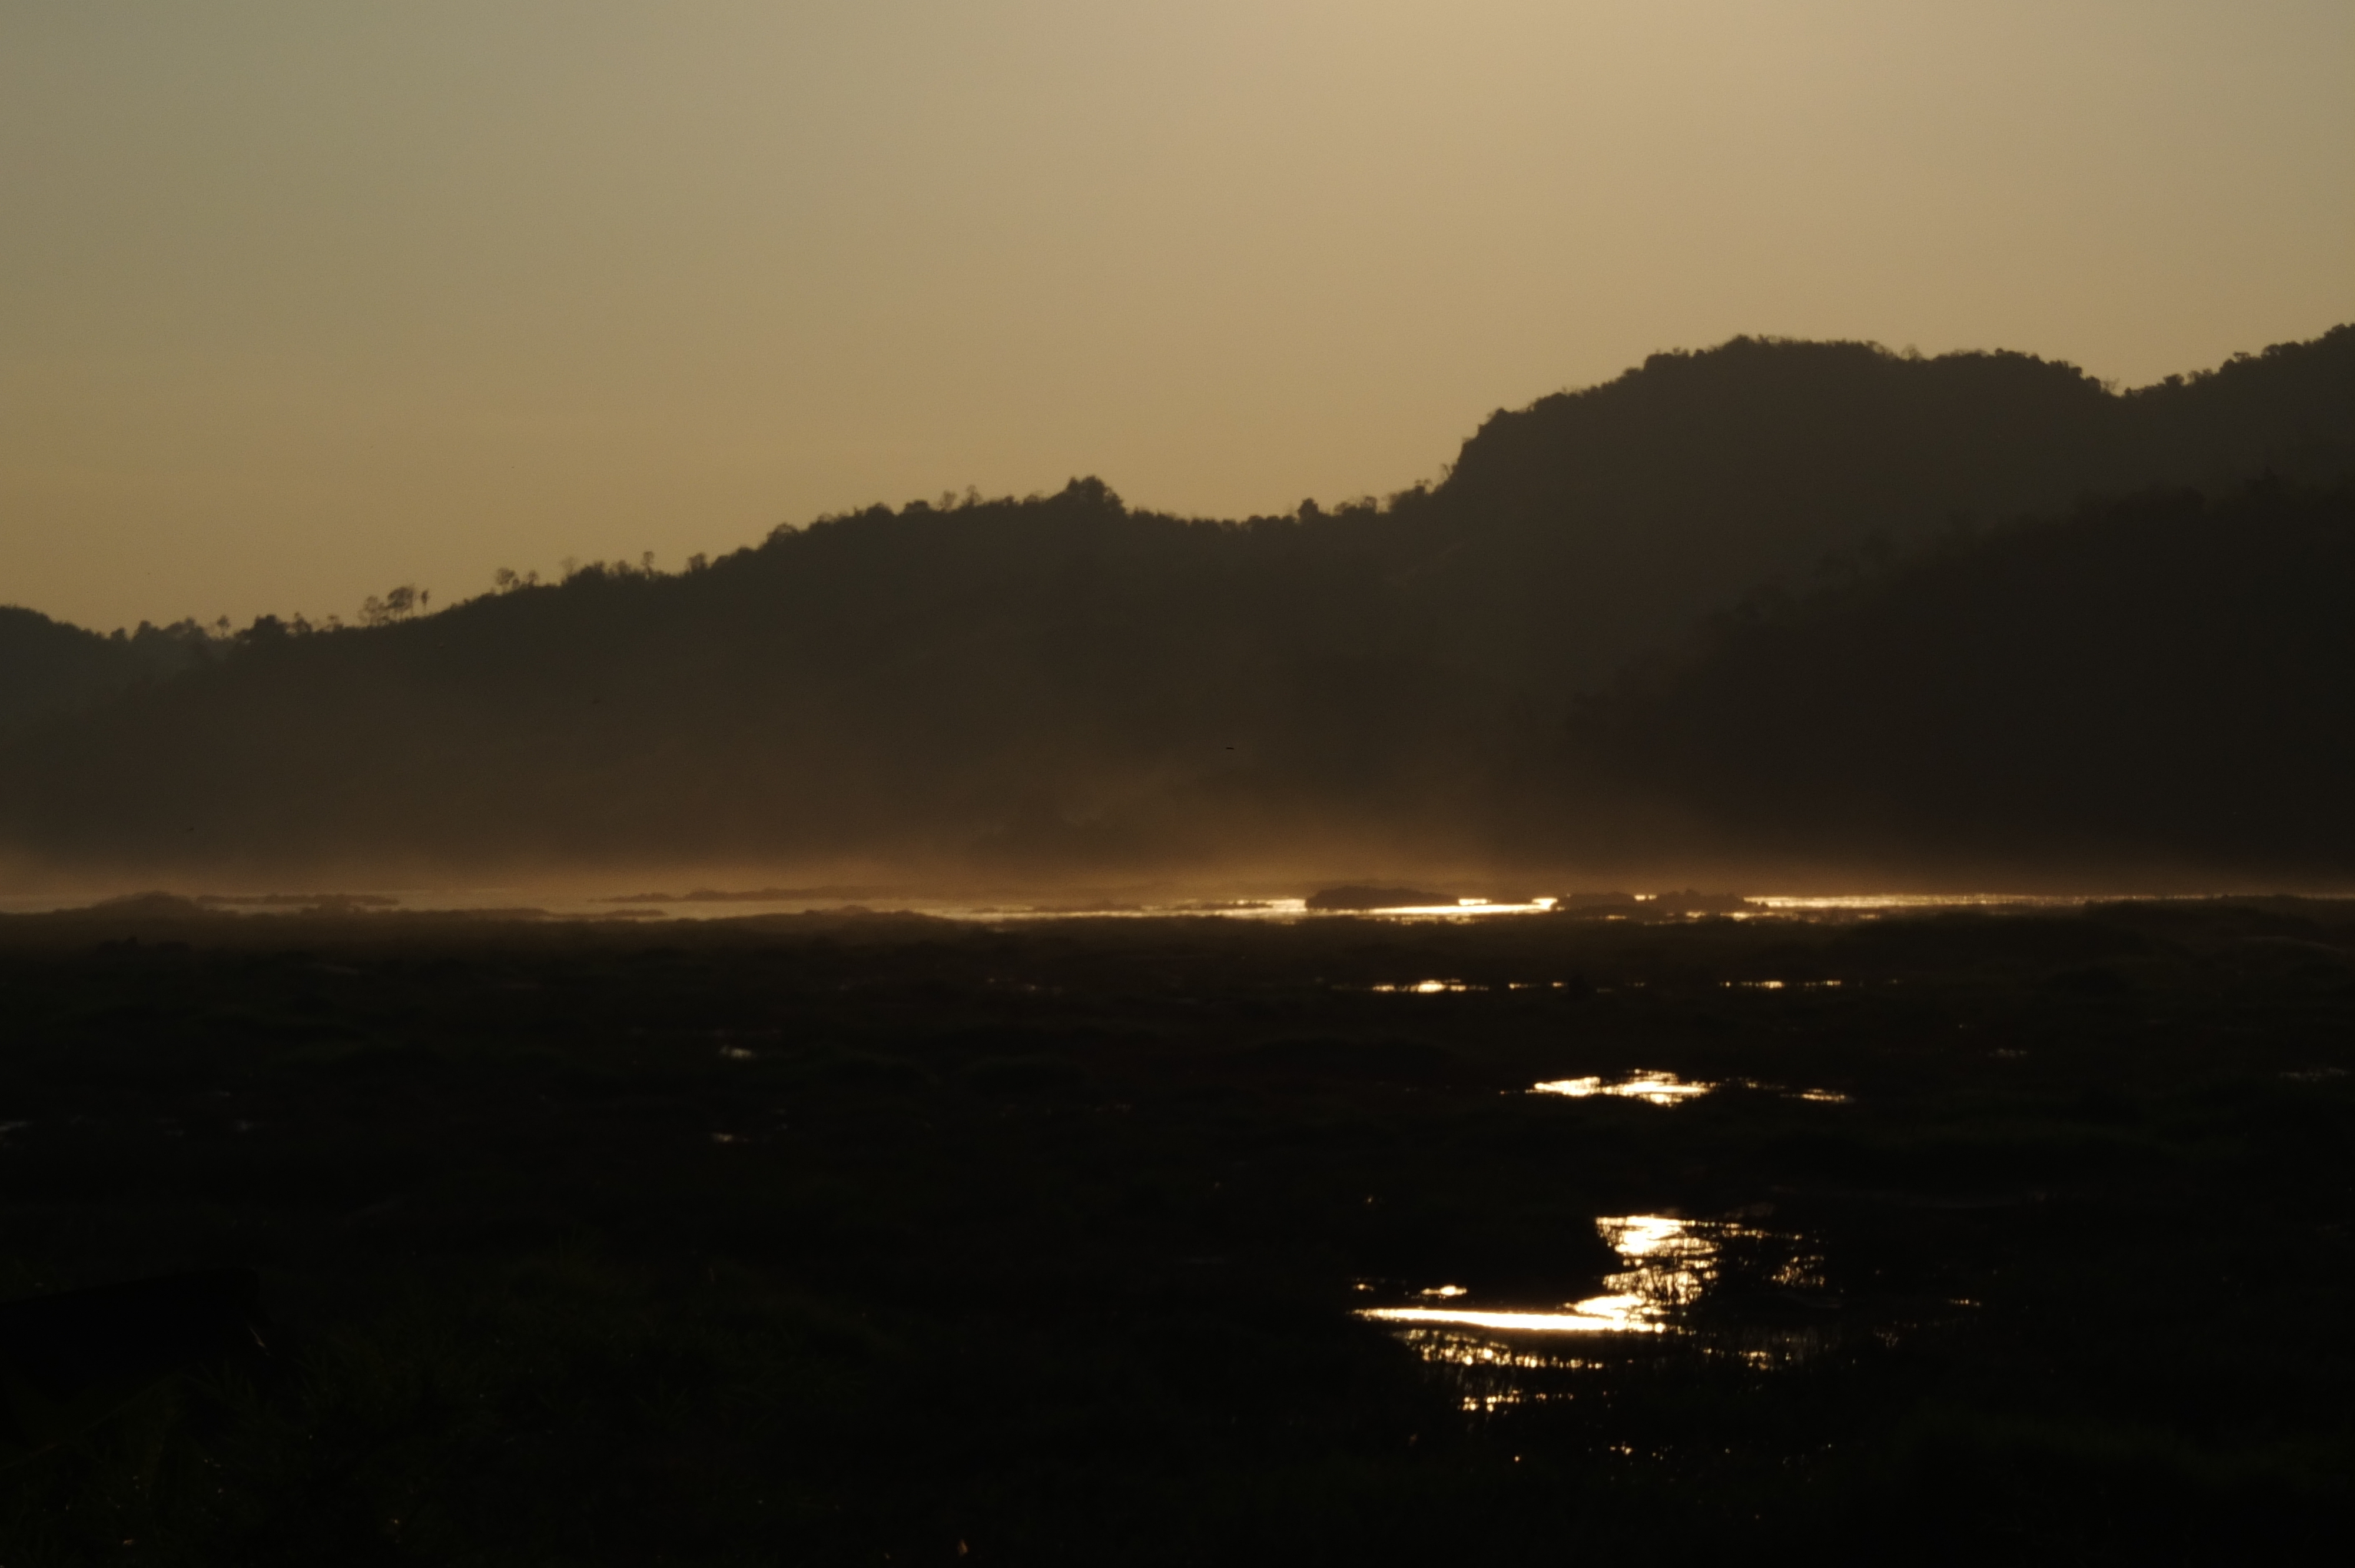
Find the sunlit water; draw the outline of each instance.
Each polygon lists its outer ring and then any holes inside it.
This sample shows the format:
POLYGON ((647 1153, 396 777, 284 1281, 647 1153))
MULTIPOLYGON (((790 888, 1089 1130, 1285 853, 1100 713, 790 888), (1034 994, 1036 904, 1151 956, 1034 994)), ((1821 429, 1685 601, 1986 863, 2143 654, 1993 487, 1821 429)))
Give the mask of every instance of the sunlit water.
POLYGON ((1630 1098, 1655 1105, 1670 1106, 1687 1103, 1729 1085, 1812 1103, 1838 1105, 1851 1103, 1849 1096, 1834 1090, 1817 1088, 1793 1089, 1748 1078, 1727 1080, 1722 1083, 1688 1080, 1666 1071, 1641 1070, 1612 1081, 1598 1075, 1542 1081, 1531 1086, 1530 1093, 1577 1098, 1602 1097, 1630 1098))
POLYGON ((1607 1082, 1600 1075, 1546 1081, 1533 1085, 1530 1092, 1572 1097, 1601 1096, 1632 1098, 1660 1105, 1674 1104, 1709 1093, 1715 1085, 1683 1081, 1672 1073, 1643 1070, 1616 1082, 1607 1082))
POLYGON ((1440 1286, 1418 1293, 1432 1304, 1360 1308, 1359 1316, 1374 1320, 1418 1325, 1444 1325, 1515 1334, 1608 1333, 1659 1333, 1668 1329, 1678 1309, 1693 1305, 1715 1277, 1724 1244, 1738 1237, 1762 1237, 1772 1234, 1734 1221, 1690 1221, 1667 1214, 1598 1218, 1596 1229, 1628 1266, 1603 1279, 1603 1293, 1546 1310, 1508 1309, 1475 1306, 1463 1299, 1470 1294, 1463 1286, 1440 1286))
MULTIPOLYGON (((1328 919, 1468 922, 1554 914, 1561 900, 1550 896, 1513 902, 1467 896, 1449 903, 1355 910, 1311 910, 1302 897, 1058 904, 986 903, 887 891, 789 890, 671 894, 595 894, 518 886, 464 889, 347 889, 334 895, 235 894, 202 895, 207 907, 231 913, 295 912, 324 907, 345 913, 384 911, 451 913, 528 912, 553 917, 643 921, 724 919, 865 909, 986 923, 1189 916, 1280 922, 1328 919)), ((1751 895, 1746 908, 1709 917, 1800 916, 1970 907, 2064 907, 2081 906, 2101 895, 1858 894, 1831 895, 1751 895)), ((37 914, 87 908, 107 900, 89 893, 0 894, 0 914, 37 914)), ((1401 990, 1455 989, 1436 982, 1417 982, 1401 990)), ((1583 916, 1606 919, 1625 916, 1587 909, 1583 916)), ((1639 895, 1632 907, 1639 914, 1649 900, 1639 895)))
POLYGON ((1630 1267, 1604 1278, 1604 1293, 1547 1310, 1503 1310, 1453 1304, 1469 1292, 1460 1286, 1442 1286, 1420 1293, 1439 1305, 1362 1308, 1359 1315, 1374 1320, 1412 1324, 1440 1324, 1514 1333, 1657 1333, 1666 1327, 1668 1308, 1695 1300, 1715 1259, 1718 1239, 1679 1219, 1657 1214, 1598 1218, 1597 1230, 1630 1267))
MULTIPOLYGON (((1547 1397, 1532 1376, 1581 1372, 1614 1364, 1609 1347, 1684 1341, 1695 1334, 1694 1313, 1728 1272, 1730 1249, 1740 1247, 1756 1281, 1794 1296, 1823 1291, 1822 1261, 1800 1236, 1755 1225, 1743 1219, 1692 1220, 1667 1213, 1599 1217, 1595 1227, 1625 1266, 1600 1280, 1600 1293, 1544 1308, 1484 1303, 1466 1287, 1451 1284, 1423 1288, 1402 1304, 1360 1308, 1358 1317, 1390 1326, 1427 1361, 1448 1367, 1464 1379, 1464 1409, 1480 1413, 1547 1397)), ((1710 1347, 1764 1369, 1805 1359, 1826 1342, 1824 1329, 1721 1326, 1710 1347)))

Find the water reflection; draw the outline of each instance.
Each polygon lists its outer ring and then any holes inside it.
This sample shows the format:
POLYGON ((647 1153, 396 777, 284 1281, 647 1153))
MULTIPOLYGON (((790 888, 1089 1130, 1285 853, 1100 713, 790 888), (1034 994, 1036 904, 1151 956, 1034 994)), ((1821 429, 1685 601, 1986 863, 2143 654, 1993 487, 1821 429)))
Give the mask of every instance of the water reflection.
POLYGON ((1983 894, 1886 894, 1820 895, 1752 895, 1747 901, 1774 912, 1817 913, 1907 911, 1968 908, 2060 909, 2111 900, 2123 895, 2078 894, 2074 895, 1983 894))
MULTIPOLYGON (((1343 911, 1311 911, 1302 896, 1191 897, 1011 906, 927 894, 908 887, 879 885, 591 895, 573 886, 379 889, 364 892, 200 895, 190 902, 202 908, 251 915, 270 912, 495 912, 561 918, 665 916, 676 919, 724 919, 811 913, 910 912, 986 923, 1079 918, 1155 918, 1187 916, 1285 922, 1323 917, 1422 921, 1472 921, 1497 916, 1550 915, 1566 902, 1551 896, 1518 901, 1464 898, 1444 903, 1343 911)), ((1707 900, 1709 909, 1688 907, 1679 895, 1625 895, 1625 911, 1613 907, 1621 895, 1570 895, 1569 906, 1590 917, 1621 920, 1644 910, 1686 917, 1715 913, 1736 920, 1758 916, 1859 916, 1946 908, 2068 908, 2122 895, 1762 895, 1707 900)), ((112 896, 97 889, 0 895, 0 914, 35 914, 96 907, 112 896)))
POLYGON ((1405 1308, 1364 1309, 1359 1315, 1379 1320, 1414 1323, 1440 1323, 1518 1333, 1586 1332, 1657 1332, 1663 1326, 1642 1316, 1643 1298, 1630 1295, 1595 1298, 1550 1312, 1405 1308))
POLYGON ((1606 1083, 1600 1075, 1547 1081, 1534 1085, 1529 1092, 1575 1097, 1604 1096, 1639 1099, 1653 1104, 1672 1104, 1710 1092, 1716 1085, 1684 1081, 1672 1073, 1647 1070, 1636 1072, 1615 1082, 1606 1083))
POLYGON ((1793 1089, 1748 1078, 1711 1082, 1684 1080, 1673 1073, 1657 1070, 1640 1070, 1609 1082, 1598 1075, 1535 1083, 1528 1092, 1579 1098, 1599 1096, 1636 1099, 1654 1105, 1677 1105, 1729 1086, 1742 1087, 1817 1104, 1847 1105, 1852 1097, 1839 1091, 1821 1088, 1793 1089))
POLYGON ((1551 913, 1559 900, 1550 896, 1521 902, 1498 902, 1481 897, 1461 897, 1450 903, 1429 905, 1406 905, 1341 913, 1412 919, 1463 919, 1497 916, 1551 913))
POLYGON ((1801 1236, 1749 1224, 1773 1212, 1763 1203, 1714 1220, 1689 1220, 1671 1213, 1604 1216, 1594 1223, 1625 1266, 1600 1281, 1601 1293, 1548 1309, 1476 1303, 1468 1287, 1452 1284, 1413 1291, 1405 1304, 1361 1308, 1357 1316, 1392 1326, 1399 1339, 1456 1381, 1461 1410, 1475 1417, 1574 1396, 1589 1379, 1677 1347, 1766 1371, 1806 1360, 1835 1340, 1839 1327, 1820 1313, 1838 1304, 1826 1294, 1821 1259, 1801 1236), (1704 1298, 1737 1278, 1751 1288, 1710 1307, 1704 1298), (1768 1287, 1767 1321, 1755 1320, 1761 1287, 1768 1287), (1794 1308, 1816 1320, 1800 1326, 1788 1321, 1794 1308))
MULTIPOLYGON (((1450 1285, 1419 1292, 1419 1297, 1446 1298, 1448 1305, 1360 1308, 1358 1316, 1379 1321, 1513 1334, 1659 1333, 1668 1329, 1678 1313, 1695 1303, 1717 1276, 1727 1243, 1773 1234, 1735 1221, 1689 1221, 1672 1215, 1649 1214, 1598 1218, 1596 1229, 1627 1266, 1602 1280, 1603 1293, 1550 1309, 1521 1310, 1453 1305, 1454 1299, 1469 1294, 1463 1287, 1450 1285)), ((1433 1359, 1463 1361, 1462 1335, 1441 1335, 1419 1345, 1433 1359)), ((1777 1283, 1812 1277, 1815 1266, 1811 1258, 1777 1271, 1777 1283)), ((1491 1362, 1497 1358, 1485 1351, 1476 1359, 1491 1362)))

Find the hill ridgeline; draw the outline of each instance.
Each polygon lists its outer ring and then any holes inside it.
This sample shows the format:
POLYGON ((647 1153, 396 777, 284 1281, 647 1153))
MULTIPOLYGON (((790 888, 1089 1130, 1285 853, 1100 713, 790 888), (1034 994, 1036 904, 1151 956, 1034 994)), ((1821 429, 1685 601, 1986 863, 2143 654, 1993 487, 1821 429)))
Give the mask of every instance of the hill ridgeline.
POLYGON ((2355 863, 2355 837, 2320 803, 2355 780, 2343 743, 2351 650, 2329 607, 2350 590, 2347 477, 2355 468, 2355 328, 2128 393, 2020 354, 1902 357, 1868 345, 1747 340, 1652 359, 1613 382, 1491 418, 1440 482, 1375 502, 1218 523, 1135 511, 1093 479, 1046 497, 875 509, 794 529, 677 575, 604 566, 374 626, 316 630, 267 618, 237 633, 101 638, 14 610, 0 618, 0 857, 22 873, 290 879, 672 864, 864 867, 912 876, 1218 875, 1247 868, 1410 873, 1451 865, 1865 864, 1928 875, 1953 865, 2167 863, 2327 878, 2355 863))

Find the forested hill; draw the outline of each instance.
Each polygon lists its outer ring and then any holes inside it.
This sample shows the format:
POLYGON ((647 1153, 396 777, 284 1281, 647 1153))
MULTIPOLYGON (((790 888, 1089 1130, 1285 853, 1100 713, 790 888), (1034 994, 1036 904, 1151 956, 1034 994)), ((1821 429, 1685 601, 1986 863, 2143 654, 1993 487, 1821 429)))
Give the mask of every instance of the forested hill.
MULTIPOLYGON (((1491 418, 1437 486, 1327 511, 1214 524, 1134 511, 1093 480, 1046 498, 871 510, 795 530, 677 575, 604 566, 379 626, 318 631, 269 619, 210 644, 176 678, 90 683, 26 702, 0 755, 0 851, 21 861, 271 876, 583 863, 779 861, 1119 871, 1273 863, 1401 870, 1463 855, 1587 854, 1618 831, 1593 800, 1572 809, 1563 781, 1583 775, 1565 747, 1562 715, 1636 657, 1678 647, 1705 616, 1777 585, 1796 592, 1968 523, 2064 513, 2082 493, 2193 482, 2222 489, 2254 472, 2329 477, 2355 467, 2355 331, 2344 329, 2175 383, 2118 395, 2068 367, 2009 355, 1907 358, 1861 345, 1737 341, 1708 353, 1658 356, 1614 382, 1491 418)), ((1615 779, 1649 777, 1625 745, 1615 779)), ((1630 716, 1614 735, 1652 735, 1630 716)))
POLYGON ((797 530, 677 576, 599 567, 378 628, 300 634, 264 620, 181 679, 27 731, 0 756, 0 820, 9 839, 55 859, 271 866, 392 857, 457 866, 609 859, 844 855, 1050 863, 1149 862, 1277 841, 1300 821, 1398 818, 1430 800, 1419 774, 1469 749, 1446 744, 1461 722, 1424 626, 1345 519, 1221 525, 1131 512, 1100 483, 1078 481, 1050 499, 876 511, 797 530))
POLYGON ((207 640, 207 634, 187 621, 165 630, 144 624, 134 632, 117 631, 110 637, 63 623, 26 609, 0 605, 0 737, 44 715, 92 705, 141 683, 165 679, 190 666, 207 640))
POLYGON ((2315 490, 2267 480, 2222 498, 2165 491, 2084 507, 2070 518, 1952 541, 1886 571, 1722 622, 1689 653, 1584 705, 1572 724, 1578 768, 1646 799, 1672 800, 1718 840, 1785 863, 1998 869, 2074 885, 2199 885, 2201 875, 2338 888, 2355 879, 2355 489, 2315 490))
POLYGON ((1831 567, 1911 545, 1958 523, 1979 525, 2066 510, 2083 496, 2164 484, 2224 487, 2262 473, 2327 482, 2355 466, 2355 328, 2340 327, 2318 339, 2235 358, 2213 371, 2120 394, 2070 366, 2005 352, 1908 358, 1865 344, 1739 339, 1706 353, 1660 355, 1611 383, 1491 417, 1427 503, 1431 601, 1501 633, 1497 656, 1552 683, 1588 683, 1630 655, 1677 638, 1699 615, 1772 583, 1804 590, 1831 567))

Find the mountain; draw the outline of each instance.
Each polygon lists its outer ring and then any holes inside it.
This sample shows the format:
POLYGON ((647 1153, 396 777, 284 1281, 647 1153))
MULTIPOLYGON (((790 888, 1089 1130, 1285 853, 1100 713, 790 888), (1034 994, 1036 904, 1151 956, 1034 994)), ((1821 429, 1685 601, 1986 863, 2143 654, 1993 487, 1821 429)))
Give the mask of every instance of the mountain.
POLYGON ((2324 482, 2355 468, 2355 327, 2340 327, 2313 342, 2277 345, 2206 372, 2119 394, 2073 366, 2006 352, 1908 357, 1860 344, 1738 339, 1702 354, 1659 354, 1611 383, 1494 415, 1465 447, 1443 486, 1404 506, 1428 579, 1421 596, 1455 622, 1483 626, 1485 653, 1509 678, 1554 688, 1593 683, 1628 658, 1677 639, 1696 618, 1770 584, 1803 590, 1842 561, 1910 547, 1950 526, 2062 513, 2083 496, 2165 484, 2225 487, 2264 472, 2324 482))
MULTIPOLYGON (((1741 339, 1702 354, 1660 355, 1611 383, 1490 418, 1440 483, 1375 502, 1221 524, 1136 511, 1092 479, 1048 497, 867 511, 791 530, 677 576, 598 565, 551 586, 521 585, 428 615, 325 632, 265 618, 234 637, 184 644, 184 672, 41 706, 0 750, 0 842, 20 863, 271 876, 687 863, 1155 874, 1192 866, 1437 871, 1468 858, 1590 857, 1618 831, 1597 805, 1678 767, 1675 725, 1626 705, 1576 743, 1611 766, 1582 767, 1561 724, 1576 697, 1683 643, 1712 611, 1859 575, 1877 582, 1959 527, 2066 512, 2083 493, 2345 473, 2355 461, 2355 329, 2128 394, 2024 355, 1904 357, 1866 345, 1741 339)), ((1710 711, 1697 686, 1651 689, 1657 714, 1710 711)), ((1694 821, 1737 820, 1696 796, 1694 821)))
POLYGON ((21 607, 0 606, 0 737, 48 714, 68 712, 101 702, 141 683, 165 679, 190 665, 206 635, 190 622, 162 630, 143 623, 134 634, 117 631, 110 637, 63 623, 21 607))
POLYGON ((1574 723, 1582 765, 1625 791, 1674 803, 1728 843, 1796 863, 2000 868, 2009 875, 2066 881, 2131 868, 2160 879, 2193 870, 2335 886, 2355 872, 2355 488, 2309 489, 2271 479, 2221 498, 2168 490, 2083 507, 2067 519, 1953 539, 1902 565, 1799 599, 1727 617, 1690 652, 1583 705, 1574 723))
POLYGON ((1102 484, 1082 480, 1050 498, 872 512, 819 523, 675 577, 603 566, 391 625, 302 635, 260 621, 171 685, 132 692, 103 711, 50 720, 0 760, 0 820, 14 841, 69 860, 269 867, 404 854, 444 865, 541 864, 628 857, 1129 862, 1209 852, 1220 838, 1272 842, 1304 820, 1411 814, 1455 723, 1422 625, 1345 522, 1211 524, 1130 511, 1102 484), (1283 819, 1255 839, 1254 812, 1283 819))

